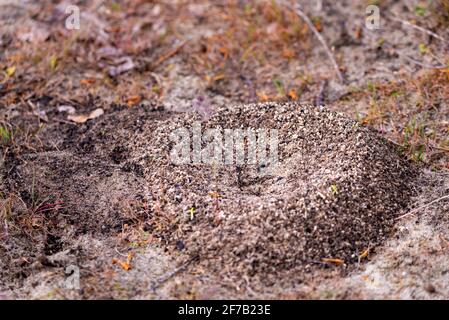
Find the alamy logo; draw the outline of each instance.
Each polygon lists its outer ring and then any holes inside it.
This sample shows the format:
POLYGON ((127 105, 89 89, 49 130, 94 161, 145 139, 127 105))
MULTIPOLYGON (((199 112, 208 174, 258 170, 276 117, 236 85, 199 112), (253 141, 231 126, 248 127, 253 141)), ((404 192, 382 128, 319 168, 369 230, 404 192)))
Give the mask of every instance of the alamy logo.
POLYGON ((370 5, 366 7, 365 11, 366 17, 365 21, 365 25, 367 29, 372 30, 380 29, 380 10, 378 6, 374 5, 370 5))
POLYGON ((80 10, 78 6, 72 5, 70 5, 66 7, 66 14, 69 14, 65 21, 65 27, 70 30, 79 30, 80 28, 80 10))
POLYGON ((69 265, 65 270, 67 277, 64 282, 66 289, 72 289, 79 290, 80 288, 80 272, 79 267, 78 267, 74 265, 69 265))
POLYGON ((194 122, 190 130, 183 127, 173 131, 170 136, 170 140, 175 144, 171 150, 170 155, 172 163, 177 165, 188 164, 231 165, 254 165, 258 166, 260 173, 264 175, 271 174, 278 163, 278 131, 274 129, 225 129, 219 128, 206 129, 202 133, 201 122, 194 122))

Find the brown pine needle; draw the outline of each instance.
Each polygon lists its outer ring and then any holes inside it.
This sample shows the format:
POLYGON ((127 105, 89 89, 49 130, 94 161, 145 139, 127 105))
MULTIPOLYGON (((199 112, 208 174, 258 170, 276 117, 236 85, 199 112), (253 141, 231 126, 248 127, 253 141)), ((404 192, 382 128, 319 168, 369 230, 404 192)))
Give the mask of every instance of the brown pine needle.
POLYGON ((344 260, 336 258, 323 258, 322 261, 326 263, 332 263, 330 264, 340 265, 344 264, 344 260))
POLYGON ((156 62, 152 67, 153 70, 155 68, 164 62, 166 60, 170 58, 180 51, 185 45, 187 42, 188 41, 183 41, 182 43, 171 50, 159 58, 156 62))

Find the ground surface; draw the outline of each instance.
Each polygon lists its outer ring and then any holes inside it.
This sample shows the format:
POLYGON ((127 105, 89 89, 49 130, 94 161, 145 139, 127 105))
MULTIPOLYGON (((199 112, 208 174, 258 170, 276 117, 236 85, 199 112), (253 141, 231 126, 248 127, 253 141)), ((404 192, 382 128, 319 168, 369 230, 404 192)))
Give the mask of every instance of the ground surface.
MULTIPOLYGON (((448 2, 381 1, 381 29, 371 31, 363 27, 366 3, 341 1, 333 5, 324 0, 322 8, 303 1, 303 8, 330 47, 345 79, 340 82, 328 57, 308 26, 290 9, 276 2, 239 3, 203 2, 88 1, 81 3, 81 30, 64 29, 66 2, 1 1, 0 22, 1 195, 0 228, 0 298, 245 298, 449 298, 449 201, 449 169, 448 2), (199 117, 205 125, 240 126, 273 125, 263 106, 237 107, 246 103, 293 100, 304 105, 322 103, 331 110, 345 112, 347 117, 311 108, 311 114, 319 112, 317 126, 306 125, 295 132, 299 135, 311 134, 307 144, 290 138, 291 128, 282 128, 282 124, 300 123, 308 117, 298 112, 284 111, 280 115, 297 117, 295 121, 279 120, 284 159, 288 165, 274 178, 258 181, 252 169, 166 168, 160 160, 168 145, 161 143, 169 130, 199 117), (272 198, 308 200, 318 213, 330 210, 333 200, 337 214, 311 219, 290 221, 276 229, 260 229, 257 211, 285 212, 272 198), (217 224, 217 218, 244 207, 241 229, 254 228, 237 238, 235 219, 217 224), (324 248, 304 239, 307 221, 316 223, 324 244, 334 244, 324 248), (80 269, 80 290, 67 289, 65 269, 70 264, 80 269), (338 173, 339 162, 366 176, 355 184, 346 172, 338 173), (344 222, 355 223, 351 229, 360 240, 338 236, 344 222), (341 135, 359 129, 367 149, 341 135), (348 204, 343 199, 355 200, 354 185, 363 187, 364 201, 348 204), (261 248, 252 253, 252 232, 273 235, 256 239, 261 248), (232 246, 248 236, 240 253, 232 250, 232 246), (303 228, 304 232, 288 240, 287 233, 303 228), (300 257, 294 249, 303 243, 306 254, 300 257), (405 20, 428 31, 419 30, 396 19, 405 20), (88 120, 84 116, 99 108, 103 109, 88 120), (360 218, 366 227, 344 217, 360 218), (335 148, 347 148, 351 153, 331 151, 335 148), (272 257, 280 267, 269 269, 272 257), (173 212, 179 212, 181 219, 173 222, 173 212), (320 201, 309 194, 325 194, 320 201), (383 234, 371 230, 378 223, 383 234), (189 218, 194 203, 195 221, 189 218), (429 30, 444 38, 429 36, 429 30), (268 259, 267 252, 278 252, 268 259), (364 170, 353 169, 362 163, 364 170), (252 257, 249 264, 242 257, 252 257)), ((308 204, 296 203, 295 214, 307 212, 308 204)))

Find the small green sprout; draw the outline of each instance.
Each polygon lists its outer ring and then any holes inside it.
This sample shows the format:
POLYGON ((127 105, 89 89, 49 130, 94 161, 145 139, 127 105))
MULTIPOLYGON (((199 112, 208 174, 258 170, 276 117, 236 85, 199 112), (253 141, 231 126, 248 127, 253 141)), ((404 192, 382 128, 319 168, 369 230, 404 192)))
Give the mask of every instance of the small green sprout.
POLYGON ((280 79, 273 79, 273 83, 275 86, 278 92, 279 96, 285 96, 285 90, 283 85, 280 79))
POLYGON ((330 187, 331 192, 335 195, 336 194, 338 193, 338 190, 336 185, 334 184, 333 183, 330 187))
POLYGON ((190 216, 190 220, 193 220, 195 212, 195 208, 193 207, 191 207, 188 211, 190 216))
POLYGON ((11 133, 6 127, 2 126, 0 126, 0 139, 2 144, 6 144, 10 141, 11 137, 11 133))

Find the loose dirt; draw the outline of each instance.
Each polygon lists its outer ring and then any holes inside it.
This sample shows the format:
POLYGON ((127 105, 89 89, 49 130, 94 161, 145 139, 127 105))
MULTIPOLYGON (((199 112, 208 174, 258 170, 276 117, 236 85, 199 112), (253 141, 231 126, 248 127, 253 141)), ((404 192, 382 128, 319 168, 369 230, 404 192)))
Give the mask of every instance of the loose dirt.
POLYGON ((283 272, 288 271, 297 274, 333 262, 351 265, 356 262, 364 251, 374 247, 390 235, 397 212, 405 208, 411 193, 413 171, 405 160, 399 156, 392 145, 343 115, 322 108, 291 103, 265 103, 223 108, 202 124, 202 128, 261 128, 278 130, 280 163, 271 176, 264 176, 256 165, 173 165, 170 161, 170 151, 173 146, 169 138, 170 133, 178 127, 191 128, 199 118, 191 114, 171 117, 163 121, 141 119, 142 126, 137 134, 127 134, 120 150, 128 150, 130 159, 124 166, 139 167, 151 192, 148 228, 169 245, 176 245, 198 259, 210 270, 237 281, 250 277, 266 284, 274 284, 287 278, 283 272))

